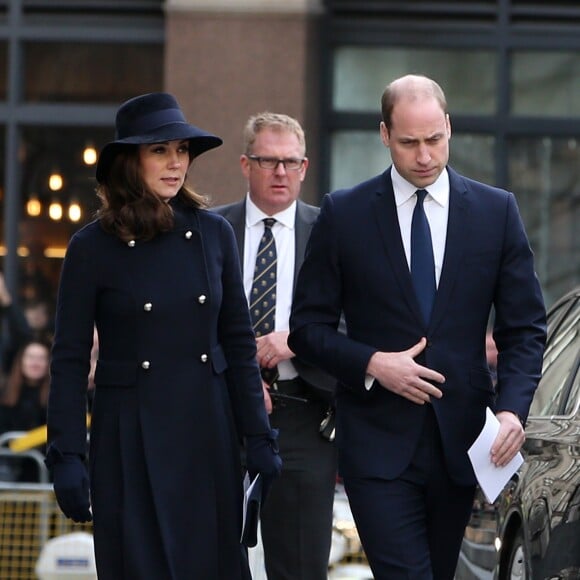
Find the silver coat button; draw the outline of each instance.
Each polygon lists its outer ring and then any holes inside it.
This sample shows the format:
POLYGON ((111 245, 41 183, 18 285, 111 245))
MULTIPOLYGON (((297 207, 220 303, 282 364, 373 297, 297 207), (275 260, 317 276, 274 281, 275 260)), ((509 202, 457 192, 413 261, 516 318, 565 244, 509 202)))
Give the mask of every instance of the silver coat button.
POLYGON ((146 303, 145 303, 143 307, 144 311, 148 312, 152 310, 152 303, 148 302, 146 303))
POLYGON ((204 353, 200 357, 200 359, 202 363, 206 363, 208 360, 208 355, 204 353))
POLYGON ((192 233, 192 232, 188 230, 185 234, 185 238, 189 240, 190 239, 191 239, 193 234, 192 233))
POLYGON ((200 304, 204 304, 206 301, 206 296, 202 294, 198 297, 198 301, 200 304))
POLYGON ((150 367, 150 362, 146 360, 141 363, 141 367, 145 370, 148 370, 150 367))
POLYGON ((136 243, 135 240, 130 240, 127 245, 130 247, 135 247, 136 243))

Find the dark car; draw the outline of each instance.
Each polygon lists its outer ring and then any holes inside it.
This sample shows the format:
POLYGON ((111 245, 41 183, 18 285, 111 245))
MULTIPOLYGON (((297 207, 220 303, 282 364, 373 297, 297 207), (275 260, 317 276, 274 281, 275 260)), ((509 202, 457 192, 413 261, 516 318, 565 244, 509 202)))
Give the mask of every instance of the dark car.
POLYGON ((580 287, 558 301, 548 312, 548 338, 544 357, 542 378, 532 404, 526 428, 526 440, 523 450, 525 462, 500 495, 494 504, 489 504, 478 489, 471 519, 465 533, 455 580, 565 580, 580 579, 580 311, 580 287))

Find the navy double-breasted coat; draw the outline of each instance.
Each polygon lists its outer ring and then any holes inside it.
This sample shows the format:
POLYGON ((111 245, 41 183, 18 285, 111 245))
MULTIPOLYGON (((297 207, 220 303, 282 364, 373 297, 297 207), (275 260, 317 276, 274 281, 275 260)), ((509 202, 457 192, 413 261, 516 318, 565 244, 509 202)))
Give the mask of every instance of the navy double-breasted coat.
POLYGON ((79 231, 71 238, 61 275, 51 369, 52 376, 48 422, 50 442, 63 453, 86 453, 85 402, 94 323, 99 334, 99 356, 96 368, 89 459, 95 542, 99 579, 228 579, 250 578, 245 557, 239 542, 242 496, 240 479, 239 442, 243 435, 269 433, 250 322, 242 284, 238 254, 232 229, 222 217, 203 210, 186 209, 175 203, 175 228, 148 241, 125 242, 105 232, 96 220, 79 231))

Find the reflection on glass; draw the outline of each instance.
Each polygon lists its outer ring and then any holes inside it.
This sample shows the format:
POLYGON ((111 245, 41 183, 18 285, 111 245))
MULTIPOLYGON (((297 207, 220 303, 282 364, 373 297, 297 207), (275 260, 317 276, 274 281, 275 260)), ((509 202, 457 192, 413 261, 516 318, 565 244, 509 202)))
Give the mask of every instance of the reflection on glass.
POLYGON ((535 256, 535 266, 545 291, 547 304, 580 283, 580 178, 580 144, 574 138, 554 138, 546 136, 535 138, 515 138, 510 140, 508 148, 509 162, 509 187, 516 195, 535 256))
POLYGON ((380 99, 385 87, 391 80, 414 71, 418 74, 424 74, 436 80, 446 93, 451 113, 490 114, 496 112, 496 54, 492 51, 461 49, 425 49, 382 47, 361 47, 343 46, 336 49, 334 53, 334 71, 333 110, 338 111, 360 111, 374 112, 380 110, 380 99))
MULTIPOLYGON (((390 151, 383 145, 377 126, 377 131, 339 131, 333 134, 331 150, 331 190, 352 186, 384 171, 391 163, 390 151)), ((456 170, 474 179, 488 183, 493 183, 494 170, 494 138, 489 136, 458 134, 453 134, 450 144, 450 164, 456 170)))
POLYGON ((514 53, 512 59, 512 99, 513 113, 517 115, 544 117, 580 117, 580 100, 578 96, 580 89, 580 54, 576 52, 553 52, 523 51, 514 53))

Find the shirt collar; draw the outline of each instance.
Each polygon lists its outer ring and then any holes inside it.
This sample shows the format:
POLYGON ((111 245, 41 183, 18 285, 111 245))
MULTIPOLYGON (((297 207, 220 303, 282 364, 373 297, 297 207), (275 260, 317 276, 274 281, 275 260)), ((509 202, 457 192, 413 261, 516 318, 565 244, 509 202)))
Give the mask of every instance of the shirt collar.
POLYGON ((289 229, 294 229, 295 222, 296 208, 297 205, 295 200, 287 209, 270 216, 261 211, 251 199, 249 194, 246 195, 246 227, 252 227, 258 224, 265 218, 271 217, 289 229))
MULTIPOLYGON (((396 207, 398 207, 408 201, 417 191, 417 187, 412 184, 403 178, 392 164, 391 171, 391 176, 395 198, 396 207)), ((434 183, 425 188, 433 199, 442 207, 447 207, 449 199, 449 177, 446 167, 434 183)))

